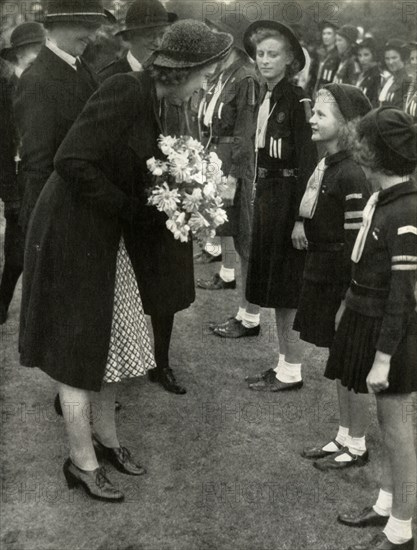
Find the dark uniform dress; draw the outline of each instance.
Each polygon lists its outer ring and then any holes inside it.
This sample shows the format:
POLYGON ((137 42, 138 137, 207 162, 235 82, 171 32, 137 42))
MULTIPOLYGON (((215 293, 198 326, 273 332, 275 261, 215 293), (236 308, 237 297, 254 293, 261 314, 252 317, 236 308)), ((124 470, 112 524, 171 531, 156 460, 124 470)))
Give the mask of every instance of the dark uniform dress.
POLYGON ((301 339, 321 347, 330 347, 335 335, 335 317, 348 288, 351 277, 351 265, 350 258, 355 240, 362 221, 362 212, 369 197, 369 187, 362 169, 352 159, 351 153, 343 150, 326 158, 326 166, 313 219, 305 219, 304 226, 308 244, 303 286, 298 309, 293 328, 300 332, 301 339))
POLYGON ((92 97, 59 149, 55 161, 56 172, 51 175, 36 205, 30 225, 26 245, 20 332, 21 364, 31 367, 38 367, 58 381, 82 389, 99 391, 106 371, 114 312, 116 275, 123 276, 123 270, 116 274, 116 264, 133 266, 145 312, 152 315, 170 315, 189 306, 195 298, 192 244, 177 242, 166 227, 166 215, 147 205, 147 189, 152 184, 145 161, 161 155, 156 139, 163 132, 158 115, 159 107, 153 79, 147 71, 114 76, 106 81, 92 97), (127 252, 121 256, 124 246, 127 252))
POLYGON ((234 176, 238 182, 233 206, 226 208, 229 221, 217 229, 217 236, 233 236, 236 249, 240 256, 248 259, 249 255, 252 213, 252 204, 254 173, 254 138, 256 126, 256 109, 259 92, 259 87, 254 65, 249 59, 240 58, 219 76, 223 87, 215 105, 210 127, 204 126, 204 116, 213 94, 216 85, 212 86, 200 107, 200 122, 202 126, 204 141, 210 141, 209 149, 216 152, 222 161, 222 170, 225 176, 234 176))
MULTIPOLYGON (((252 241, 249 264, 246 295, 248 301, 263 307, 278 308, 297 308, 302 284, 302 277, 304 266, 305 252, 294 249, 291 237, 295 222, 298 218, 299 207, 307 182, 317 163, 317 150, 311 139, 311 129, 308 121, 310 117, 310 102, 303 90, 283 79, 273 89, 270 104, 270 114, 267 125, 264 148, 259 149, 257 157, 257 171, 252 241)), ((264 98, 266 89, 259 99, 261 103, 264 98)))
POLYGON ((379 98, 379 102, 380 106, 388 106, 403 109, 404 105, 404 99, 406 96, 410 86, 412 83, 412 79, 405 68, 397 72, 388 79, 383 86, 379 98))
POLYGON ((417 275, 417 186, 415 182, 409 181, 381 191, 361 258, 358 263, 353 263, 353 278, 346 299, 346 307, 332 346, 325 374, 327 378, 340 380, 343 386, 360 393, 367 393, 366 379, 372 367, 377 350, 391 356, 388 388, 385 393, 408 393, 417 391, 417 320, 415 290, 417 275))
POLYGON ((315 85, 314 90, 313 97, 315 97, 319 89, 320 89, 325 85, 333 82, 334 78, 340 62, 340 58, 336 47, 333 47, 327 54, 323 61, 319 64, 317 76, 315 85))
POLYGON ((342 56, 341 56, 339 65, 334 76, 333 83, 356 85, 357 80, 360 73, 360 67, 356 59, 351 50, 349 50, 342 56))
POLYGON ((355 85, 362 90, 365 95, 367 96, 373 108, 377 108, 379 105, 379 96, 381 89, 381 81, 382 79, 379 67, 378 65, 374 65, 365 71, 360 74, 355 85))

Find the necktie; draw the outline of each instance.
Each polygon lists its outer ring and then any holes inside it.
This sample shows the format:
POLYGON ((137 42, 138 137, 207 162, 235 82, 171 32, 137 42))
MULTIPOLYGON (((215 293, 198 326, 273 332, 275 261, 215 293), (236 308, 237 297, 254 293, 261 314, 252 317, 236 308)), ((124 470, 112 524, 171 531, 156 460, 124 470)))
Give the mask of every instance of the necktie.
POLYGON ((310 177, 308 181, 306 189, 300 204, 299 215, 304 218, 312 219, 316 209, 321 186, 325 171, 327 166, 324 158, 319 163, 310 177))
POLYGON ((204 117, 204 125, 208 127, 212 124, 212 120, 214 112, 216 105, 224 86, 222 83, 223 74, 221 74, 217 83, 215 87, 214 92, 208 104, 204 117))
POLYGON ((258 112, 256 133, 255 148, 257 150, 265 147, 265 142, 267 126, 268 121, 270 114, 270 100, 272 92, 268 90, 258 112))
POLYGON ((362 255, 366 240, 371 224, 372 220, 379 198, 379 192, 376 192, 371 195, 364 209, 363 214, 363 221, 355 242, 351 258, 353 262, 358 263, 362 255))

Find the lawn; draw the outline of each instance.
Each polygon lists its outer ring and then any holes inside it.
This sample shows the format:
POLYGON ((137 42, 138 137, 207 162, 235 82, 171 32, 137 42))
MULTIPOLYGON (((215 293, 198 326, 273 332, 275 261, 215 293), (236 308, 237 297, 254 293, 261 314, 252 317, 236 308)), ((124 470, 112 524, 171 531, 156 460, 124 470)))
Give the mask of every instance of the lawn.
MULTIPOLYGON (((147 475, 137 478, 123 475, 108 466, 109 478, 125 492, 126 502, 119 504, 102 503, 86 498, 81 489, 67 490, 61 468, 68 452, 62 419, 56 417, 52 405, 56 385, 43 372, 19 367, 17 349, 19 300, 16 292, 8 323, 0 328, 2 381, 2 442, 1 549, 8 550, 341 550, 375 533, 377 529, 353 530, 336 523, 337 512, 349 509, 351 504, 360 508, 373 502, 377 494, 380 469, 380 435, 376 424, 374 398, 369 398, 373 421, 368 436, 371 461, 367 467, 336 473, 320 473, 298 454, 303 446, 325 441, 337 431, 338 419, 334 385, 322 377, 327 353, 306 345, 304 356, 304 389, 286 394, 251 393, 243 379, 246 375, 276 365, 277 347, 272 312, 264 309, 261 317, 262 329, 260 337, 233 341, 220 339, 208 333, 207 323, 212 320, 222 320, 236 311, 237 291, 199 291, 191 309, 177 315, 173 338, 171 361, 178 378, 188 388, 185 397, 170 394, 143 378, 120 384, 118 399, 123 405, 118 417, 120 439, 148 469, 147 475)), ((215 273, 217 265, 196 266, 196 277, 215 273)))

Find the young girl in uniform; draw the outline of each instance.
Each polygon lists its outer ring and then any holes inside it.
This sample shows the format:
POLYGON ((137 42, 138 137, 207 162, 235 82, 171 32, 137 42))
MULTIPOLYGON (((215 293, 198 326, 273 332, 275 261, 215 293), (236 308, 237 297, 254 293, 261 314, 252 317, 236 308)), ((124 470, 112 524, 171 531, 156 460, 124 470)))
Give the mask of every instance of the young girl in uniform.
POLYGON ((256 149, 257 165, 253 228, 246 292, 248 302, 261 306, 275 309, 280 355, 278 365, 257 376, 248 378, 251 390, 275 392, 298 389, 302 386, 301 365, 302 348, 299 341, 299 335, 291 329, 298 304, 304 266, 306 241, 302 222, 298 216, 300 201, 304 193, 306 184, 316 165, 316 148, 311 139, 311 129, 308 122, 311 112, 309 101, 302 89, 290 83, 290 79, 305 66, 304 52, 292 31, 283 24, 270 20, 254 22, 247 30, 244 39, 245 47, 251 57, 255 59, 260 73, 266 84, 261 94, 257 120, 256 149))
POLYGON ((415 512, 417 472, 413 422, 415 415, 411 393, 417 391, 417 319, 415 293, 417 274, 417 184, 410 177, 417 165, 417 128, 410 116, 397 109, 382 107, 365 116, 359 126, 359 141, 355 158, 362 165, 369 180, 377 191, 370 198, 364 211, 364 220, 352 252, 353 268, 351 285, 346 297, 346 307, 331 349, 325 375, 329 378, 339 380, 344 387, 360 394, 376 393, 377 412, 384 448, 382 463, 381 489, 374 506, 339 515, 338 520, 350 526, 386 525, 385 529, 368 542, 350 546, 348 550, 413 550, 412 516, 415 512))
MULTIPOLYGON (((314 114, 310 121, 313 132, 312 140, 325 146, 326 155, 320 162, 310 180, 300 206, 300 214, 304 219, 304 227, 308 244, 308 249, 304 274, 304 282, 294 328, 300 332, 301 339, 317 346, 329 348, 334 340, 336 316, 350 282, 350 257, 355 239, 362 221, 362 212, 370 193, 364 172, 353 159, 349 147, 349 141, 361 117, 371 110, 371 103, 359 88, 345 84, 328 84, 319 91, 314 108, 314 114)), ((340 424, 336 437, 324 445, 303 450, 302 457, 319 460, 313 464, 321 470, 338 469, 366 464, 368 456, 365 445, 365 432, 367 425, 368 400, 351 392, 338 384, 340 424)))

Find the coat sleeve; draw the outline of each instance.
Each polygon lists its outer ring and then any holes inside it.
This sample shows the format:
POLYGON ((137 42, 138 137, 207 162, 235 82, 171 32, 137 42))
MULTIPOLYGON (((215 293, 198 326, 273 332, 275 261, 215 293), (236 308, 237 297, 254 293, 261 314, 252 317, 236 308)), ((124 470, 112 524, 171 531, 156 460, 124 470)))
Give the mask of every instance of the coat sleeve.
POLYGON ((305 191, 307 183, 317 164, 317 149, 311 138, 312 134, 309 122, 311 107, 310 108, 311 101, 303 95, 298 97, 298 101, 294 111, 294 137, 298 170, 297 186, 296 213, 298 218, 299 206, 305 191))
POLYGON ((237 107, 236 120, 233 132, 234 142, 232 148, 232 165, 228 174, 237 178, 242 178, 248 174, 248 164, 254 155, 254 137, 256 126, 256 109, 259 92, 259 85, 253 77, 248 77, 241 80, 237 91, 236 102, 237 107))
POLYGON ((385 306, 382 324, 376 349, 392 356, 395 352, 404 334, 410 314, 413 310, 416 303, 414 291, 417 279, 417 224, 416 213, 410 212, 408 216, 403 214, 390 221, 386 237, 387 247, 391 263, 391 277, 388 296, 385 306))
POLYGON ((12 88, 8 79, 1 77, 0 80, 0 134, 1 138, 0 143, 0 198, 5 202, 18 201, 19 197, 14 157, 17 150, 17 139, 15 126, 13 118, 12 103, 12 88))
POLYGON ((107 80, 94 94, 87 103, 84 109, 62 143, 55 158, 55 168, 59 175, 70 184, 73 193, 90 202, 104 213, 114 216, 120 216, 130 221, 135 212, 136 202, 130 198, 105 175, 103 167, 108 164, 111 151, 119 142, 126 142, 130 127, 138 120, 138 114, 134 108, 144 103, 140 100, 141 90, 140 84, 133 76, 124 74, 114 76, 107 80))
POLYGON ((343 261, 343 270, 344 276, 343 278, 346 282, 345 295, 351 278, 351 257, 353 249, 363 218, 363 212, 370 194, 369 185, 363 171, 359 166, 354 164, 343 176, 340 187, 340 199, 344 205, 344 238, 343 261))

